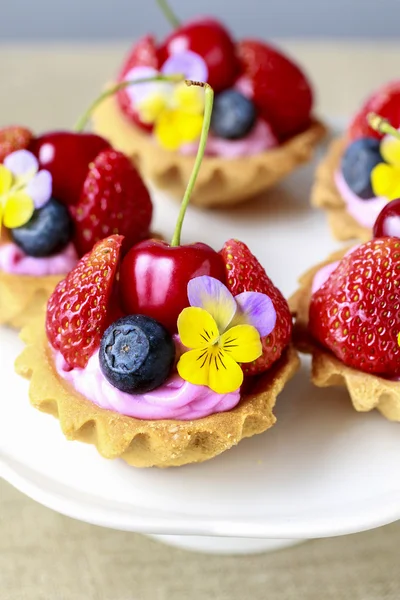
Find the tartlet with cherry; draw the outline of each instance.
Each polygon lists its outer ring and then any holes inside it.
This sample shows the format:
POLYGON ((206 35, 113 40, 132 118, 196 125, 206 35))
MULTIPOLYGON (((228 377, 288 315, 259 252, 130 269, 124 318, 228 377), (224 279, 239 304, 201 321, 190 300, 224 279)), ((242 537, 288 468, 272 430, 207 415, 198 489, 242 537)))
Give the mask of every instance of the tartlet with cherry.
POLYGON ((35 136, 28 129, 21 127, 8 127, 0 130, 0 322, 18 329, 44 311, 48 299, 57 284, 99 240, 113 233, 125 235, 125 249, 148 237, 152 214, 152 205, 149 193, 138 172, 126 156, 112 148, 106 140, 94 134, 69 131, 57 131, 35 136))
POLYGON ((299 359, 291 344, 292 320, 287 302, 246 245, 238 240, 228 240, 219 253, 204 243, 181 245, 180 234, 185 213, 206 145, 212 105, 212 89, 206 85, 206 107, 198 155, 181 207, 175 232, 170 244, 160 240, 146 240, 132 247, 126 255, 121 254, 123 237, 115 234, 99 242, 57 286, 49 300, 45 317, 31 323, 21 334, 27 345, 16 361, 16 372, 30 379, 30 399, 33 406, 57 417, 66 438, 94 444, 105 458, 123 458, 129 465, 167 467, 205 461, 236 445, 242 439, 263 432, 275 424, 273 409, 278 395, 299 367, 299 359))
MULTIPOLYGON (((188 79, 208 82, 216 92, 214 111, 205 159, 191 203, 207 207, 240 203, 273 186, 295 168, 310 159, 317 144, 325 133, 325 128, 313 115, 313 93, 308 79, 296 64, 273 46, 257 40, 247 39, 236 42, 223 24, 212 17, 197 19, 181 25, 173 16, 173 32, 161 43, 149 34, 134 44, 116 79, 123 85, 129 81, 158 74, 183 76, 188 79)), ((189 176, 200 133, 204 98, 202 91, 194 87, 188 90, 182 82, 170 83, 160 82, 152 85, 123 86, 115 97, 109 97, 94 114, 94 130, 110 140, 114 146, 129 155, 147 179, 176 198, 181 198, 189 176)), ((158 2, 165 8, 166 2, 158 2)))

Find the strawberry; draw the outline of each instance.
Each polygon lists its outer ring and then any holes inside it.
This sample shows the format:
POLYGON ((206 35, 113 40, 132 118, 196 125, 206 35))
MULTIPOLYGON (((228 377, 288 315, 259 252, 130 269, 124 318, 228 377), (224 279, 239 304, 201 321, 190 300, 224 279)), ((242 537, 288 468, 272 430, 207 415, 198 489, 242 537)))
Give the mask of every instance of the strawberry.
POLYGON ((263 355, 252 363, 247 363, 242 365, 245 375, 255 375, 266 371, 275 361, 279 359, 290 340, 292 331, 292 320, 288 304, 282 294, 273 284, 267 275, 263 267, 245 244, 238 240, 232 239, 226 242, 220 253, 225 263, 227 274, 227 286, 234 296, 246 291, 251 291, 263 293, 269 296, 272 301, 277 314, 277 321, 274 329, 271 334, 262 339, 263 355))
POLYGON ((348 131, 348 136, 352 142, 361 137, 374 137, 380 139, 382 135, 369 127, 366 117, 369 112, 374 112, 389 120, 394 127, 400 127, 400 79, 389 83, 382 87, 366 100, 360 111, 356 115, 350 125, 348 131))
POLYGON ((306 128, 310 122, 310 114, 313 102, 313 94, 309 83, 299 67, 273 47, 262 42, 251 40, 243 40, 237 44, 237 51, 240 62, 243 78, 249 82, 252 94, 252 98, 262 116, 271 126, 281 139, 291 136, 306 128))
POLYGON ((91 252, 84 256, 66 278, 57 285, 48 302, 46 318, 46 329, 48 338, 53 347, 60 351, 69 366, 84 368, 90 357, 100 344, 101 337, 108 323, 107 317, 114 281, 119 263, 120 254, 123 237, 116 235, 108 238, 97 243, 91 252))
POLYGON ((32 132, 26 128, 19 126, 11 126, 0 129, 0 163, 2 163, 6 157, 6 156, 15 151, 28 148, 33 136, 32 132))
POLYGON ((95 242, 112 234, 120 234, 125 237, 124 248, 128 249, 136 243, 148 237, 152 214, 152 204, 149 193, 138 172, 129 159, 123 154, 112 149, 108 149, 100 153, 89 167, 78 204, 70 207, 71 214, 75 224, 75 245, 79 254, 83 255, 91 249, 95 242))
POLYGON ((392 376, 400 373, 400 350, 397 340, 400 329, 400 239, 387 237, 372 240, 358 247, 345 257, 323 285, 312 297, 309 314, 309 327, 313 336, 348 366, 366 372, 392 376))
MULTIPOLYGON (((118 82, 123 81, 131 69, 141 66, 150 67, 154 68, 158 70, 160 65, 159 62, 158 53, 155 38, 149 35, 140 39, 132 48, 123 66, 118 78, 118 82)), ((147 131, 151 131, 152 127, 142 122, 126 90, 126 88, 118 91, 117 95, 117 100, 120 107, 124 114, 136 125, 138 125, 147 131)))

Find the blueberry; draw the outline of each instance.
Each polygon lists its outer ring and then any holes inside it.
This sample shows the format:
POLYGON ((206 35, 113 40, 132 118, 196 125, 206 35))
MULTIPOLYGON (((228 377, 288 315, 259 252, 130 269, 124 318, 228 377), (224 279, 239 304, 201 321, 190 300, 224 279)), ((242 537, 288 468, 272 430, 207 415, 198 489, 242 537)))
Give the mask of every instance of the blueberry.
POLYGON ((342 158, 341 167, 343 176, 350 189, 359 197, 363 199, 373 198, 374 194, 371 185, 371 173, 374 167, 378 164, 384 162, 380 152, 380 140, 370 137, 364 137, 355 141, 348 146, 342 158))
POLYGON ((211 123, 211 128, 213 133, 218 136, 225 139, 239 139, 245 137, 253 127, 257 119, 256 109, 252 101, 236 90, 230 89, 219 94, 215 99, 211 123))
POLYGON ((99 356, 100 367, 103 374, 110 383, 119 390, 132 394, 139 394, 148 392, 162 385, 171 372, 175 359, 175 345, 171 335, 161 323, 149 317, 141 315, 131 315, 119 319, 106 329, 101 341, 99 356))
POLYGON ((50 256, 59 252, 64 249, 71 239, 73 234, 73 222, 66 207, 56 200, 52 198, 42 207, 35 210, 29 222, 18 228, 11 229, 10 233, 13 240, 27 255, 38 258, 50 256))

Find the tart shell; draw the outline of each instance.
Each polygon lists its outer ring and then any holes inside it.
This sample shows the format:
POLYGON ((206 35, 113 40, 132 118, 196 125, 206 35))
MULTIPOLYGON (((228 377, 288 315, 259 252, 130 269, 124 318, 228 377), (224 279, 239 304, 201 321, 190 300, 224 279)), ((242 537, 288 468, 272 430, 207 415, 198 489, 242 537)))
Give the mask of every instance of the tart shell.
POLYGON ((315 266, 304 274, 299 281, 300 286, 296 293, 290 298, 289 303, 292 312, 296 320, 294 331, 295 346, 300 350, 312 356, 312 369, 311 378, 313 383, 318 387, 328 387, 335 386, 346 387, 348 391, 355 410, 362 412, 366 412, 376 409, 381 412, 383 416, 392 421, 400 421, 400 382, 392 381, 348 367, 330 352, 318 344, 311 336, 308 331, 308 318, 311 296, 312 282, 318 270, 322 267, 343 258, 348 248, 333 253, 326 261, 315 266))
POLYGON ((345 136, 343 136, 331 142, 326 155, 319 165, 317 169, 311 195, 311 204, 326 211, 330 228, 334 237, 341 241, 356 239, 363 241, 368 241, 372 235, 372 230, 361 225, 348 213, 345 202, 337 189, 334 179, 334 175, 340 165, 341 158, 347 142, 345 136))
POLYGON ((0 325, 6 325, 16 329, 20 329, 26 325, 29 321, 38 317, 45 311, 47 301, 57 284, 64 276, 60 275, 54 276, 45 276, 41 277, 12 274, 0 271, 0 325))
MULTIPOLYGON (((207 208, 227 206, 241 203, 270 188, 297 167, 311 159, 315 148, 326 133, 326 127, 317 120, 313 120, 309 128, 278 147, 252 156, 229 159, 221 157, 204 157, 190 203, 207 208)), ((115 96, 103 101, 93 116, 94 131, 108 139, 114 147, 128 155, 144 177, 155 185, 181 201, 193 167, 193 157, 165 150, 153 142, 151 136, 133 125, 120 110, 115 96)))
POLYGON ((244 396, 233 410, 192 421, 162 420, 141 420, 121 415, 113 411, 103 409, 88 400, 60 377, 56 371, 50 347, 46 336, 42 317, 29 324, 20 335, 27 345, 15 363, 17 373, 30 380, 29 397, 33 406, 58 418, 63 432, 67 439, 80 441, 95 445, 101 456, 110 459, 121 458, 131 465, 138 467, 168 467, 206 461, 236 445, 241 439, 261 433, 273 426, 276 420, 273 411, 277 396, 299 368, 300 363, 296 350, 290 346, 278 362, 266 373, 258 379, 252 392, 244 396))

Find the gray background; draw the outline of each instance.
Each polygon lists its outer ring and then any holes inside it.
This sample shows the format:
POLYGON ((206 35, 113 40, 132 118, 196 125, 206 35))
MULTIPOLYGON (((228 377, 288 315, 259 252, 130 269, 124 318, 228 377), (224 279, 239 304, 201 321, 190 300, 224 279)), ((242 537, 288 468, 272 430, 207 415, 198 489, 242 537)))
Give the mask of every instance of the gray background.
MULTIPOLYGON (((398 38, 400 30, 400 0, 169 0, 182 20, 201 13, 210 13, 223 18, 236 35, 254 35, 262 37, 347 37, 372 38, 387 37, 398 38)), ((153 31, 160 36, 168 32, 168 25, 158 9, 155 0, 0 0, 0 40, 19 39, 127 39, 136 37, 146 31, 153 31)))

